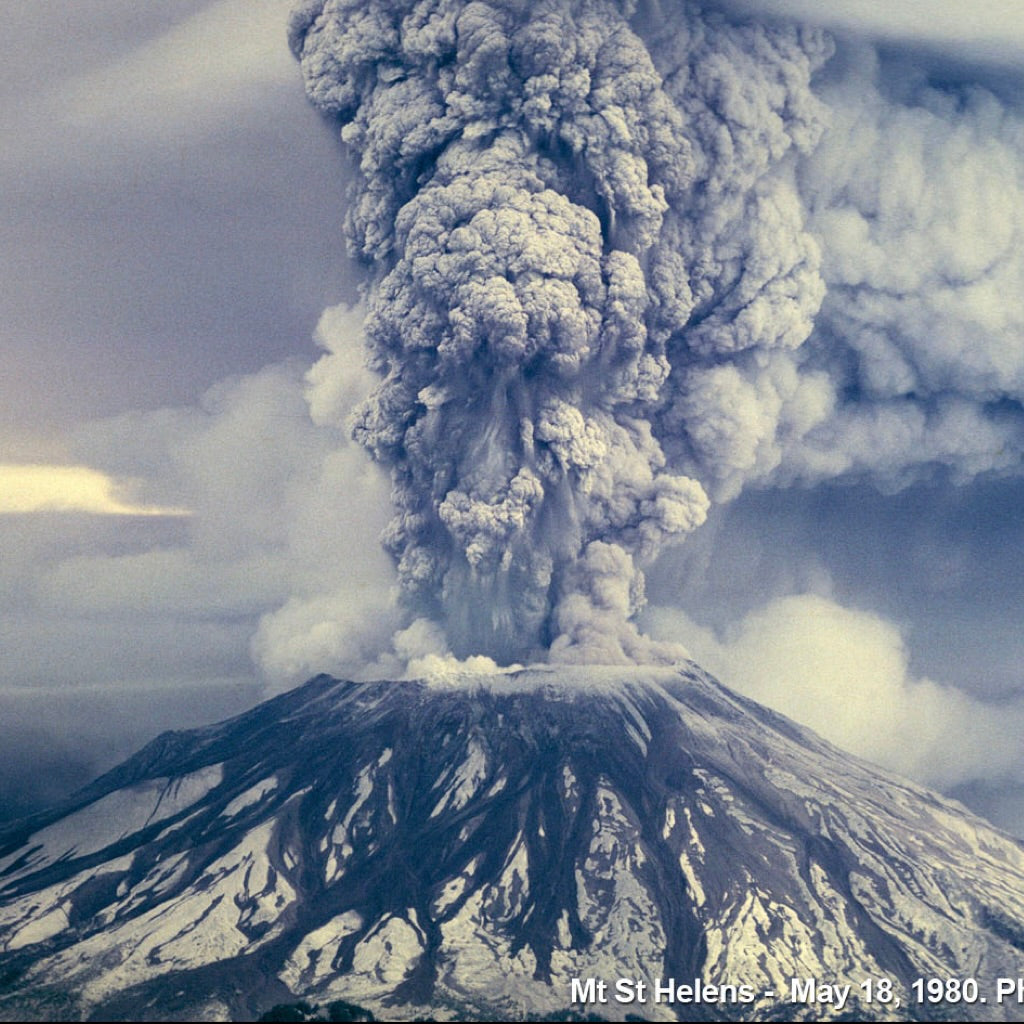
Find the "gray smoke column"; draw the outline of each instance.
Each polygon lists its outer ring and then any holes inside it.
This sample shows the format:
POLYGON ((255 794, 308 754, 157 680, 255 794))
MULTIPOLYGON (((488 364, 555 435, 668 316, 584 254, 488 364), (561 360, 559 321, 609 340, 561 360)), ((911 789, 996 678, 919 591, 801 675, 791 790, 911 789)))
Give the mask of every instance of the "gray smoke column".
POLYGON ((608 0, 470 2, 458 0, 311 0, 293 12, 289 36, 314 104, 337 124, 359 167, 348 219, 348 245, 372 270, 365 327, 370 365, 381 381, 355 417, 353 435, 392 473, 395 514, 385 536, 411 610, 442 622, 456 655, 487 654, 502 662, 540 658, 616 662, 674 657, 640 635, 629 620, 643 603, 643 568, 667 542, 700 526, 709 506, 702 479, 728 494, 728 470, 744 453, 728 453, 731 388, 798 388, 791 355, 807 338, 823 294, 816 245, 805 232, 793 180, 793 156, 817 143, 823 109, 810 93, 810 75, 830 54, 823 35, 790 29, 728 26, 690 6, 671 12, 672 33, 637 35, 632 6, 608 0))

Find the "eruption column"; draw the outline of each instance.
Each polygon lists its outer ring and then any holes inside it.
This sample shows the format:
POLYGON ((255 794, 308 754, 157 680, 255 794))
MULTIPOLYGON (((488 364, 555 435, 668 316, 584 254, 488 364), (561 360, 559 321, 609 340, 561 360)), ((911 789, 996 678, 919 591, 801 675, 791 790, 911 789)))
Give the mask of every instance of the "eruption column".
MULTIPOLYGON (((709 499, 694 475, 715 464, 704 450, 716 433, 706 405, 722 388, 717 368, 740 352, 749 357, 737 373, 758 376, 770 361, 763 353, 800 345, 821 297, 810 242, 775 251, 779 235, 802 242, 800 217, 787 207, 786 180, 768 175, 818 108, 793 104, 821 54, 784 33, 705 32, 698 11, 683 9, 678 32, 648 48, 630 26, 631 7, 613 0, 482 1, 312 0, 293 12, 289 35, 314 103, 341 126, 341 137, 360 160, 346 228, 352 252, 371 266, 366 333, 370 364, 381 382, 355 415, 353 434, 392 473, 395 514, 384 536, 411 609, 443 623, 456 655, 487 654, 502 662, 540 658, 618 662, 676 657, 640 635, 630 620, 643 601, 642 568, 669 538, 685 535, 704 521, 709 499), (769 139, 760 125, 729 124, 721 109, 743 105, 731 90, 730 48, 759 71, 750 81, 775 87, 762 106, 779 111, 769 139), (651 52, 674 71, 663 80, 651 52), (699 415, 713 427, 701 431, 690 421, 699 415), (794 304, 809 314, 793 324, 794 304)), ((742 97, 760 118, 759 96, 742 97)))

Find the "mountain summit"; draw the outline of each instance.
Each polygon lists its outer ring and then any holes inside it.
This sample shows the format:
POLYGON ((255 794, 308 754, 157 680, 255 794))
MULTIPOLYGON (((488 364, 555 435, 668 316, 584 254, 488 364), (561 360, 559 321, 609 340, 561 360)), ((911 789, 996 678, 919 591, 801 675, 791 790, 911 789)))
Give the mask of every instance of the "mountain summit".
POLYGON ((1024 853, 1021 846, 956 804, 845 755, 801 727, 729 691, 693 665, 674 668, 542 667, 493 676, 456 676, 430 681, 351 683, 322 676, 221 725, 164 735, 65 804, 0 834, 0 1015, 5 1019, 250 1019, 276 1002, 344 999, 370 1007, 381 1018, 520 1019, 559 1011, 648 1019, 1019 1019, 1016 980, 1024 949, 1024 853))

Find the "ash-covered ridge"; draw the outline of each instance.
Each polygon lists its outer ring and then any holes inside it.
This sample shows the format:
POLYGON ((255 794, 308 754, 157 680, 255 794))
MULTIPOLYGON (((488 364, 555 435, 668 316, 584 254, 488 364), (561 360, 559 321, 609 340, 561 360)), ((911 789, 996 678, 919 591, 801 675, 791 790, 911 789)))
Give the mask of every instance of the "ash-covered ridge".
MULTIPOLYGON (((692 666, 646 669, 551 667, 488 677, 355 684, 322 676, 222 725, 164 735, 64 805, 0 835, 0 1015, 5 1019, 248 1019, 282 1001, 344 999, 372 1007, 380 1018, 518 1019, 570 1006, 572 978, 623 978, 751 986, 756 998, 746 1002, 577 1006, 576 1010, 657 1019, 887 1019, 885 1007, 855 1002, 865 978, 890 978, 904 994, 917 977, 973 977, 991 994, 997 977, 1016 975, 1024 943, 1024 856, 1021 846, 952 802, 849 757, 782 717, 740 697, 692 666), (789 1003, 792 977, 853 986, 846 1006, 789 1003)), ((959 1006, 957 1019, 1014 1019, 1015 1003, 959 1006)), ((891 1019, 947 1019, 949 1007, 902 1004, 891 1019)))

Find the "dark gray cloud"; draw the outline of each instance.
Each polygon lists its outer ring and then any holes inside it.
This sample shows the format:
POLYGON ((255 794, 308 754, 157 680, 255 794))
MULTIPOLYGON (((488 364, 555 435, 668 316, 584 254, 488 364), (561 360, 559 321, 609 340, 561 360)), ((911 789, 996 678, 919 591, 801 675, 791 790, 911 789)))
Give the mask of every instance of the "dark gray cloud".
POLYGON ((299 6, 290 36, 313 100, 360 155, 360 184, 354 189, 347 230, 353 251, 376 264, 381 281, 370 293, 367 327, 371 364, 384 378, 355 421, 355 437, 392 471, 397 508, 387 539, 411 606, 442 621, 457 654, 488 653, 504 661, 539 655, 607 661, 673 656, 646 646, 628 623, 643 602, 641 565, 651 562, 667 539, 690 532, 704 520, 706 467, 734 457, 734 440, 710 422, 730 405, 717 370, 724 359, 758 362, 801 345, 823 296, 816 243, 805 230, 793 180, 793 155, 810 150, 822 131, 824 108, 810 91, 810 77, 832 50, 821 33, 728 24, 691 6, 649 46, 629 27, 629 10, 615 3, 549 3, 534 9, 453 3, 436 17, 428 7, 379 2, 358 8, 327 2, 299 6))

